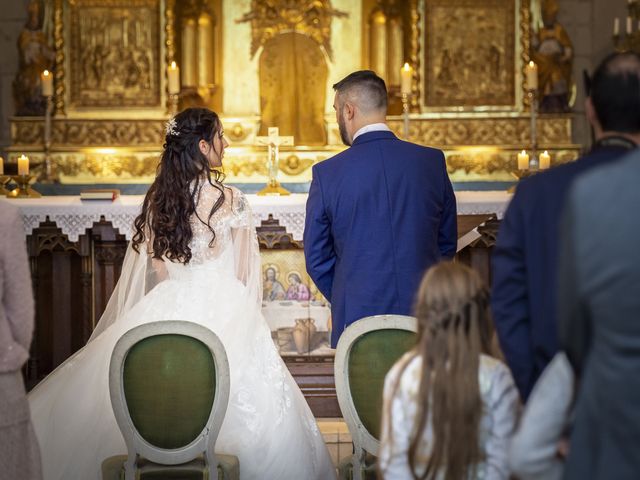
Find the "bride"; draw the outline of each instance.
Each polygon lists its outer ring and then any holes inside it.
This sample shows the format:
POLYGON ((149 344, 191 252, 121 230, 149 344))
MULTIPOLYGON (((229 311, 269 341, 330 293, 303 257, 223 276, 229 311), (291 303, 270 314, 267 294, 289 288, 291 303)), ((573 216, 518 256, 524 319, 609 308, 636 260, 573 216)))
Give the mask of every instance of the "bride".
POLYGON ((35 430, 41 446, 44 477, 48 480, 78 480, 101 479, 101 461, 113 455, 126 453, 125 443, 114 418, 109 396, 108 369, 112 350, 117 340, 128 330, 143 323, 164 320, 187 320, 200 323, 217 334, 225 346, 230 367, 231 389, 227 412, 215 448, 216 452, 237 455, 242 479, 335 479, 335 470, 309 407, 276 350, 261 312, 261 270, 258 246, 249 205, 240 191, 223 185, 221 174, 211 168, 220 166, 226 144, 219 116, 207 109, 191 108, 180 113, 168 123, 165 145, 157 175, 145 198, 140 216, 135 220, 135 234, 125 258, 120 279, 103 315, 87 345, 54 371, 30 393, 29 399, 35 430))

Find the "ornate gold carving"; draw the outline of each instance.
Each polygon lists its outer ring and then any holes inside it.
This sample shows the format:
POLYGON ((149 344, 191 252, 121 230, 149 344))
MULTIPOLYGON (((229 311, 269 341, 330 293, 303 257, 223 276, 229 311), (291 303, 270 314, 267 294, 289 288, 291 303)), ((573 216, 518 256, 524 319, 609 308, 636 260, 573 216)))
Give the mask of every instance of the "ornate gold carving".
MULTIPOLYGON (((94 146, 109 147, 133 147, 148 146, 159 148, 164 140, 164 122, 160 120, 83 120, 55 119, 52 123, 52 144, 67 147, 90 147, 94 146)), ((43 122, 20 119, 12 122, 12 144, 17 145, 37 145, 42 143, 44 126, 43 122)))
POLYGON ((107 179, 138 179, 144 182, 144 177, 153 178, 159 161, 159 155, 150 155, 141 157, 136 155, 116 154, 99 154, 54 155, 53 160, 57 167, 57 172, 63 178, 86 177, 99 179, 103 181, 107 179))
MULTIPOLYGON (((167 66, 177 59, 175 57, 176 52, 175 31, 175 6, 176 0, 166 0, 165 13, 165 60, 167 66)), ((166 103, 166 107, 169 112, 171 107, 169 96, 167 94, 166 103)), ((166 68, 164 71, 165 85, 168 81, 167 75, 168 75, 166 68)))
POLYGON ((279 163, 279 167, 281 171, 288 175, 293 176, 300 174, 312 166, 314 162, 310 159, 301 159, 296 155, 292 154, 283 159, 280 159, 279 163))
POLYGON ((160 74, 162 70, 160 58, 160 0, 76 0, 69 5, 71 91, 70 102, 73 107, 151 107, 160 106, 160 74))
MULTIPOLYGON (((453 181, 475 180, 499 180, 510 181, 514 179, 508 174, 517 168, 517 149, 509 150, 479 150, 475 151, 471 150, 452 150, 446 152, 447 169, 453 181), (503 174, 499 178, 495 174, 503 174)), ((553 149, 549 151, 552 158, 552 166, 575 160, 579 155, 579 149, 553 149)))
POLYGON ((442 107, 515 106, 515 75, 516 61, 515 55, 516 21, 515 0, 485 0, 481 2, 466 0, 425 0, 426 25, 425 30, 426 59, 425 98, 427 107, 442 107))
POLYGON ((55 59, 55 94, 54 98, 55 104, 55 110, 57 115, 65 115, 65 94, 66 90, 65 83, 65 64, 64 41, 64 27, 63 4, 63 0, 55 0, 54 13, 54 37, 55 59))
MULTIPOLYGON (((521 0, 520 13, 520 21, 519 25, 520 33, 520 49, 521 71, 521 78, 526 79, 526 73, 525 68, 529 61, 530 36, 531 22, 530 0, 521 0)), ((520 87, 521 91, 522 104, 526 109, 530 109, 530 99, 527 93, 527 86, 525 81, 521 81, 520 87)))
POLYGON ((330 40, 331 36, 331 23, 332 17, 347 17, 347 13, 332 8, 330 0, 252 0, 251 10, 242 17, 238 22, 251 22, 252 32, 251 56, 255 55, 259 47, 264 45, 272 38, 282 33, 289 32, 297 32, 310 37, 325 49, 331 59, 332 53, 330 40))
POLYGON ((243 127, 241 123, 236 123, 230 128, 225 129, 225 134, 233 141, 240 142, 244 140, 248 136, 250 132, 243 127))
POLYGON ((420 15, 418 7, 418 0, 411 0, 410 15, 410 23, 413 27, 410 32, 410 62, 414 67, 412 89, 413 94, 410 100, 411 104, 411 109, 415 111, 419 109, 420 99, 421 81, 420 70, 421 72, 420 49, 420 15))
MULTIPOLYGON (((493 145, 498 146, 513 146, 522 148, 529 143, 529 129, 530 119, 524 116, 513 118, 508 117, 470 118, 428 118, 411 121, 408 140, 422 144, 440 147, 453 146, 493 145)), ((538 118, 538 141, 541 146, 568 145, 572 144, 571 133, 571 118, 566 116, 544 116, 538 118)), ((402 130, 402 121, 392 119, 389 123, 390 128, 400 136, 402 130)))

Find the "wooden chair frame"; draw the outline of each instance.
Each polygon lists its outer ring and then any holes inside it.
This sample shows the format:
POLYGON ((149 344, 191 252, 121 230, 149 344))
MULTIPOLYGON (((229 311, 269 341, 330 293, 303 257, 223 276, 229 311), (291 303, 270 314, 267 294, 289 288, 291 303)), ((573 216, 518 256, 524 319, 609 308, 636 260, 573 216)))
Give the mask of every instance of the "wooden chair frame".
POLYGON ((225 349, 216 334, 201 325, 185 321, 156 321, 133 328, 124 334, 117 342, 112 353, 109 372, 110 397, 116 420, 124 437, 128 452, 128 456, 125 465, 125 480, 133 480, 135 476, 137 456, 141 455, 152 462, 167 465, 177 465, 191 461, 204 452, 205 463, 215 472, 217 464, 214 448, 226 411, 229 398, 230 384, 229 366, 225 349), (129 351, 138 342, 146 338, 165 334, 182 335, 195 338, 205 344, 209 349, 213 358, 216 372, 215 395, 210 415, 203 430, 190 444, 174 449, 163 449, 149 443, 139 434, 131 419, 124 394, 123 374, 124 362, 129 351))
POLYGON ((381 442, 373 436, 364 426, 358 415, 351 393, 349 382, 349 356, 354 345, 361 336, 373 331, 389 329, 397 329, 417 333, 417 321, 414 317, 401 315, 377 315, 360 319, 347 327, 338 342, 335 355, 335 378, 338 401, 346 424, 351 434, 354 447, 354 453, 351 459, 353 475, 353 480, 361 480, 361 469, 364 465, 364 459, 366 451, 378 457, 381 442))

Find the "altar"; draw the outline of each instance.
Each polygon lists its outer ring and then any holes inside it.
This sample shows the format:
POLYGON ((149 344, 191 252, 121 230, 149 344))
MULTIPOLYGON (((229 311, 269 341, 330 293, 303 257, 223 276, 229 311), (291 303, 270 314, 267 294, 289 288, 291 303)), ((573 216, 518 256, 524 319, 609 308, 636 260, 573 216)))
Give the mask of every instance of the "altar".
MULTIPOLYGON (((35 384, 86 343, 109 298, 118 279, 135 217, 139 214, 143 196, 126 194, 113 201, 82 201, 77 195, 7 200, 20 209, 23 219, 36 303, 36 326, 31 355, 26 370, 28 385, 35 384)), ((263 314, 271 330, 274 343, 300 385, 314 412, 321 416, 335 416, 339 414, 335 400, 332 364, 333 352, 328 343, 331 327, 330 306, 318 291, 306 272, 302 245, 307 194, 295 194, 285 197, 260 196, 248 194, 261 250, 263 277, 263 314)), ((489 258, 499 223, 512 195, 504 191, 471 192, 457 192, 459 239, 457 259, 472 266, 489 282, 490 273, 489 258)))

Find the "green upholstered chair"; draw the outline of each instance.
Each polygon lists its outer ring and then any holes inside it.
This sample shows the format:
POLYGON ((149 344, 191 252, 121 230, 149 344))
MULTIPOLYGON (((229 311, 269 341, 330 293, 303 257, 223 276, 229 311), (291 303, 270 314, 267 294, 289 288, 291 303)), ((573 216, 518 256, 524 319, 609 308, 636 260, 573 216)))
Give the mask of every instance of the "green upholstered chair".
POLYGON ((239 478, 238 457, 214 453, 214 447, 228 404, 230 383, 228 361, 223 345, 214 333, 201 325, 184 321, 159 321, 138 326, 125 333, 117 342, 112 353, 109 374, 110 396, 116 419, 126 442, 128 454, 107 458, 102 465, 103 479, 119 479, 134 480, 239 478))
POLYGON ((337 397, 344 419, 351 434, 354 445, 354 454, 339 465, 340 477, 355 480, 360 480, 364 477, 375 478, 375 467, 373 458, 377 457, 379 451, 384 381, 386 375, 397 360, 415 345, 417 338, 417 320, 413 317, 398 315, 379 315, 360 319, 349 326, 341 336, 337 345, 335 357, 335 377, 337 397))

